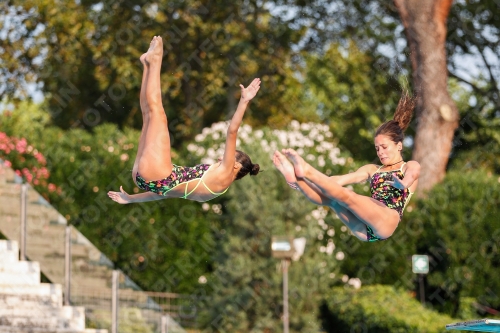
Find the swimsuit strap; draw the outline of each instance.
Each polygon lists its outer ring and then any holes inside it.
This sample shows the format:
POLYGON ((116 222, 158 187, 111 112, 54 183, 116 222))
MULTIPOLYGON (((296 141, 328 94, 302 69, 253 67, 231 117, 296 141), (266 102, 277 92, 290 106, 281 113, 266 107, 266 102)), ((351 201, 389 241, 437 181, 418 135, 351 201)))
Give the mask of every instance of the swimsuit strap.
POLYGON ((203 179, 203 177, 214 164, 209 167, 209 168, 201 178, 201 180, 200 180, 203 184, 206 189, 212 194, 218 196, 222 195, 223 194, 227 191, 229 187, 224 190, 223 192, 217 193, 212 191, 206 184, 203 179))
POLYGON ((376 172, 372 174, 370 178, 370 183, 372 181, 374 176, 375 176, 375 173, 376 175, 379 171, 384 165, 381 165, 376 171, 376 172))
POLYGON ((406 163, 405 161, 401 166, 399 170, 400 171, 403 173, 403 169, 402 171, 403 167, 407 164, 406 163))
POLYGON ((228 189, 227 187, 223 192, 217 193, 212 191, 206 184, 203 180, 202 178, 201 181, 206 189, 212 194, 215 195, 221 195, 225 193, 228 189))
POLYGON ((204 173, 200 179, 199 177, 199 180, 196 186, 188 193, 187 194, 188 186, 189 182, 186 182, 185 190, 185 194, 183 198, 184 199, 185 199, 197 189, 201 182, 204 186, 211 194, 219 196, 220 195, 224 194, 228 189, 227 187, 223 192, 219 193, 213 192, 206 184, 203 179, 203 178, 208 172, 214 164, 212 164, 204 173))
MULTIPOLYGON (((402 172, 402 169, 406 163, 405 161, 398 170, 393 170, 390 171, 397 171, 399 170, 400 171, 402 172)), ((376 171, 374 174, 378 172, 379 172, 380 169, 384 167, 384 165, 381 165, 376 171)), ((388 172, 390 172, 389 170, 388 172)))
POLYGON ((188 185, 191 181, 186 182, 185 189, 185 195, 181 198, 185 199, 196 190, 202 180, 200 178, 196 186, 188 193, 187 194, 188 186, 188 185))
POLYGON ((187 199, 187 197, 191 194, 197 189, 201 182, 203 182, 203 178, 205 175, 210 169, 213 165, 213 163, 203 174, 201 178, 199 178, 199 180, 196 186, 188 193, 187 194, 188 187, 188 183, 189 185, 190 181, 186 182, 185 189, 185 194, 183 198, 183 199, 187 199))

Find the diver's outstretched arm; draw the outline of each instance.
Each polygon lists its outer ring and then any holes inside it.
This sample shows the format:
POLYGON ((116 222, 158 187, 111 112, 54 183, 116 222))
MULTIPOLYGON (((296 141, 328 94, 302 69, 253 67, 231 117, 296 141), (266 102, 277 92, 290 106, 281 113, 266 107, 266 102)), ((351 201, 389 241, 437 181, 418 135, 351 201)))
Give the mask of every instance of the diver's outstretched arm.
POLYGON ((236 147, 237 136, 238 130, 241 124, 244 114, 249 103, 255 96, 259 90, 261 82, 259 78, 255 78, 247 88, 240 84, 241 90, 241 95, 239 103, 237 108, 232 118, 227 132, 225 150, 221 165, 226 168, 231 169, 233 168, 235 163, 236 147))

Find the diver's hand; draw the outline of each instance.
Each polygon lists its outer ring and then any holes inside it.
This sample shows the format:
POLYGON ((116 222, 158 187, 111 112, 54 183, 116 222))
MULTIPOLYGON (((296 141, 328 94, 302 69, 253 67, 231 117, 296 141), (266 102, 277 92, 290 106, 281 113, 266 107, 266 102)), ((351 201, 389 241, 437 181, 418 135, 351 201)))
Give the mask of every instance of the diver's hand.
POLYGON ((261 82, 259 78, 255 78, 246 89, 242 84, 240 84, 241 92, 241 101, 246 102, 248 102, 253 99, 256 95, 260 88, 260 84, 261 82))

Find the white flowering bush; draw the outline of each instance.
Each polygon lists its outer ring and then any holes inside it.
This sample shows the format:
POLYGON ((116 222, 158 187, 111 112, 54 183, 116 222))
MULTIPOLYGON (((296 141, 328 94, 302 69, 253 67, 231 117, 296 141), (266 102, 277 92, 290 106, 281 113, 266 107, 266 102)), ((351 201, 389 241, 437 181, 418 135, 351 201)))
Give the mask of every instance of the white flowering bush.
MULTIPOLYGON (((300 123, 294 119, 286 129, 282 130, 268 128, 253 130, 251 126, 247 125, 241 126, 238 133, 237 149, 244 151, 252 157, 253 153, 260 150, 267 153, 269 162, 274 151, 284 148, 293 148, 310 163, 321 170, 326 167, 339 166, 345 166, 348 160, 352 163, 352 160, 342 156, 340 150, 333 141, 333 135, 330 131, 327 125, 312 123, 300 123)), ((200 158, 203 163, 211 164, 224 154, 225 141, 228 124, 227 122, 218 122, 207 128, 203 128, 202 133, 195 136, 195 142, 188 144, 187 149, 190 153, 200 158)), ((261 164, 260 160, 257 163, 261 164)), ((267 163, 261 162, 266 165, 267 163)))

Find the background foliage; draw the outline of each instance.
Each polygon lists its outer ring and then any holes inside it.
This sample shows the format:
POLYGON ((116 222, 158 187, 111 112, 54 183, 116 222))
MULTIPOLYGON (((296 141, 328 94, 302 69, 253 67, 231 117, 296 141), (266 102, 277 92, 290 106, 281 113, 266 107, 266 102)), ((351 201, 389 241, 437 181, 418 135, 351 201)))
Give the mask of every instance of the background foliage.
POLYGON ((451 317, 438 314, 424 307, 403 289, 396 289, 390 286, 369 286, 359 290, 342 288, 337 287, 331 290, 322 308, 323 317, 326 324, 326 332, 359 332, 366 331, 379 333, 400 331, 411 332, 446 332, 445 326, 453 322, 451 317))
MULTIPOLYGON (((427 308, 464 320, 492 314, 500 305, 495 286, 498 249, 499 109, 499 2, 493 1, 458 0, 453 3, 448 22, 447 53, 450 75, 449 90, 461 113, 460 126, 455 136, 448 177, 425 198, 411 202, 396 233, 388 241, 371 244, 356 241, 331 212, 313 206, 287 187, 270 163, 271 150, 287 146, 302 148, 309 161, 328 174, 345 173, 376 160, 372 139, 374 128, 391 117, 402 88, 411 88, 407 48, 399 18, 391 1, 366 0, 308 1, 286 0, 268 1, 264 7, 257 2, 203 1, 72 1, 63 6, 53 0, 22 1, 12 0, 0 3, 0 91, 4 110, 0 117, 0 130, 13 143, 23 139, 44 156, 50 182, 62 192, 38 188, 64 216, 144 289, 194 294, 209 303, 204 318, 207 329, 262 332, 279 329, 281 311, 280 274, 276 260, 270 258, 269 245, 271 234, 284 233, 307 237, 306 254, 290 268, 291 305, 293 331, 327 330, 337 319, 349 326, 367 313, 374 314, 381 331, 396 327, 415 330, 414 322, 401 321, 382 312, 386 302, 371 308, 369 302, 405 296, 419 289, 409 261, 414 253, 429 254, 433 261, 425 283, 427 308), (246 127, 240 132, 240 144, 265 171, 261 175, 236 182, 225 195, 206 205, 177 199, 122 207, 109 201, 105 192, 123 185, 127 191, 134 191, 130 175, 142 121, 138 100, 141 72, 138 60, 153 35, 161 35, 166 43, 162 72, 163 100, 170 124, 175 160, 188 165, 216 155, 224 136, 222 121, 230 118, 239 96, 238 84, 260 76, 263 87, 245 116, 246 127), (345 301, 345 312, 321 318, 319 304, 331 304, 337 295, 345 301), (28 102, 34 86, 44 95, 43 105, 28 102), (330 287, 361 286, 366 294, 330 287), (396 286, 396 292, 383 288, 379 284, 396 286), (306 139, 312 140, 302 147, 296 145, 306 139), (324 151, 339 149, 332 157, 324 151), (364 306, 353 307, 352 299, 364 306)), ((42 166, 30 152, 17 155, 1 150, 17 170, 42 166)), ((407 133, 405 156, 411 156, 414 122, 407 133)), ((367 183, 352 186, 357 193, 368 193, 367 183)), ((425 310, 410 302, 403 305, 425 314, 425 310)))

